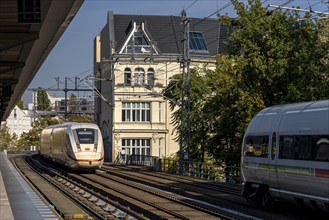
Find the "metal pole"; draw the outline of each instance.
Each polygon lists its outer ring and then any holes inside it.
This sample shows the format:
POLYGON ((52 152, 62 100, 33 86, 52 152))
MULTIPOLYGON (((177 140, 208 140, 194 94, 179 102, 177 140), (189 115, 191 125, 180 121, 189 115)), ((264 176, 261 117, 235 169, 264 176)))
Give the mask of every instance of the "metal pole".
MULTIPOLYGON (((185 119, 184 121, 185 98, 185 67, 186 61, 185 63, 186 55, 186 35, 185 33, 186 29, 184 28, 183 50, 183 58, 180 65, 181 65, 182 71, 182 79, 181 96, 182 94, 181 101, 181 115, 180 134, 180 154, 179 158, 181 162, 183 159, 183 148, 184 132, 184 124, 185 119)), ((183 24, 185 28, 186 14, 186 12, 183 10, 181 14, 183 14, 182 15, 183 24)))
POLYGON ((188 132, 187 130, 188 135, 187 139, 188 151, 188 161, 190 161, 190 140, 191 136, 190 119, 191 108, 190 95, 190 87, 191 83, 190 80, 191 76, 190 69, 190 65, 189 46, 189 19, 186 19, 186 26, 185 24, 186 32, 185 30, 186 37, 185 35, 186 41, 186 58, 187 76, 187 112, 188 116, 187 121, 187 126, 188 132))
POLYGON ((67 77, 65 77, 65 86, 64 90, 65 96, 65 110, 64 117, 66 120, 67 116, 67 77))

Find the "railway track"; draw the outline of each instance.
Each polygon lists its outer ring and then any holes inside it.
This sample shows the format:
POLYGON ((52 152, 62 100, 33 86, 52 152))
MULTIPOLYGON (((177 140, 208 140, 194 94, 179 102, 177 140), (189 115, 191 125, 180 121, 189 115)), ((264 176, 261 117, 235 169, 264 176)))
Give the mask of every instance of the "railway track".
MULTIPOLYGON (((61 207, 53 201, 60 200, 54 196, 54 191, 64 190, 60 194, 68 200, 73 201, 75 207, 79 207, 81 211, 74 211, 74 213, 78 213, 86 219, 204 219, 266 219, 270 218, 291 219, 308 219, 307 217, 293 213, 289 213, 290 210, 280 214, 277 210, 272 211, 262 210, 245 202, 243 198, 239 195, 239 189, 234 188, 229 190, 207 181, 197 181, 192 179, 179 176, 152 172, 131 170, 119 167, 110 167, 104 166, 104 169, 99 169, 94 173, 81 173, 73 172, 48 161, 39 160, 34 156, 25 160, 17 161, 17 164, 21 163, 22 175, 29 176, 37 182, 42 183, 39 179, 31 176, 45 176, 50 179, 48 183, 44 183, 43 189, 39 189, 44 195, 52 187, 56 189, 49 195, 45 195, 47 199, 64 219, 73 219, 74 215, 61 207), (91 210, 86 209, 82 206, 88 206, 91 210), (34 169, 39 170, 38 175, 34 169), (58 185, 49 187, 49 184, 54 185, 58 185)), ((72 209, 73 205, 62 205, 72 209)))
POLYGON ((48 164, 42 164, 35 158, 26 156, 25 161, 21 159, 17 159, 17 162, 13 162, 18 165, 18 169, 22 171, 24 176, 39 176, 38 180, 32 182, 36 191, 43 192, 49 191, 50 186, 55 188, 55 191, 60 192, 61 195, 56 194, 56 192, 52 191, 48 193, 42 193, 44 198, 52 205, 57 213, 64 219, 119 219, 138 219, 147 220, 142 214, 135 213, 131 210, 97 194, 96 193, 80 184, 74 183, 60 174, 56 168, 48 164), (37 182, 42 180, 48 183, 46 184, 42 184, 47 186, 48 190, 42 189, 38 186, 37 182), (54 201, 58 201, 63 205, 54 204, 54 201), (25 169, 22 164, 23 163, 25 164, 25 169), (30 173, 26 171, 30 169, 30 173), (72 211, 77 210, 79 211, 72 211))
POLYGON ((115 175, 130 179, 134 181, 149 183, 155 182, 156 183, 161 184, 165 183, 166 186, 174 186, 178 184, 183 184, 190 188, 195 187, 202 191, 202 193, 208 194, 204 190, 208 190, 212 193, 207 195, 213 196, 213 193, 216 192, 227 193, 238 196, 242 196, 242 192, 243 190, 242 185, 234 184, 217 183, 206 180, 191 178, 187 176, 183 176, 179 175, 176 176, 171 174, 155 172, 151 172, 135 169, 133 173, 132 170, 133 169, 122 166, 111 166, 103 165, 101 170, 109 173, 115 175))
POLYGON ((217 205, 219 205, 226 209, 235 213, 239 212, 238 216, 242 213, 247 213, 255 218, 270 219, 327 219, 326 213, 315 211, 317 210, 303 209, 301 211, 301 207, 281 202, 276 202, 271 209, 261 209, 250 204, 242 196, 242 189, 240 185, 222 184, 215 183, 207 180, 202 180, 189 177, 158 172, 152 172, 141 169, 122 166, 108 166, 104 165, 101 170, 113 176, 147 185, 153 187, 160 188, 164 190, 183 195, 189 198, 193 198, 217 205))
POLYGON ((190 198, 138 183, 110 175, 100 170, 95 173, 70 173, 63 170, 61 175, 60 181, 68 185, 72 184, 71 189, 76 187, 73 185, 82 185, 91 190, 95 193, 125 206, 137 213, 142 213, 146 217, 153 219, 198 219, 202 218, 209 219, 250 219, 255 218, 252 216, 228 212, 221 207, 203 201, 190 198), (66 177, 62 177, 64 173, 66 177))
POLYGON ((68 176, 76 182, 82 182, 95 191, 103 195, 110 197, 127 205, 133 209, 138 209, 147 216, 150 216, 153 220, 155 216, 158 219, 171 219, 175 218, 182 219, 198 219, 202 218, 207 219, 237 219, 237 217, 220 209, 220 208, 210 204, 207 204, 201 201, 191 199, 175 194, 137 183, 132 181, 126 180, 104 173, 98 172, 97 170, 97 174, 69 174, 68 176))
POLYGON ((78 217, 84 219, 96 219, 96 216, 92 218, 92 213, 73 202, 62 190, 51 183, 51 179, 52 177, 45 173, 39 167, 31 166, 31 162, 29 157, 20 156, 16 156, 11 158, 11 162, 16 169, 26 181, 45 202, 49 204, 49 207, 53 207, 53 211, 57 214, 59 219, 74 219, 78 217))
POLYGON ((144 187, 153 189, 154 188, 159 189, 171 195, 177 195, 184 199, 184 201, 193 203, 196 201, 207 209, 211 210, 215 210, 215 212, 224 213, 225 215, 240 219, 247 218, 251 218, 256 219, 257 214, 245 214, 248 213, 254 213, 250 210, 258 209, 256 207, 246 202, 246 201, 242 196, 242 192, 240 186, 232 186, 213 184, 209 181, 197 180, 192 178, 165 174, 138 170, 132 170, 126 167, 102 166, 105 168, 99 169, 102 171, 97 171, 97 174, 114 180, 124 184, 139 184, 144 187))

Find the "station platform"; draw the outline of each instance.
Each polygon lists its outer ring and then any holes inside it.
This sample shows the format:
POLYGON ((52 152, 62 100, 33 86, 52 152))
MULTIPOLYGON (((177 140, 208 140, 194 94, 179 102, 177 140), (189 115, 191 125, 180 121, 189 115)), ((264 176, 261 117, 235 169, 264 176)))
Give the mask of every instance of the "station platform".
POLYGON ((0 152, 0 220, 13 220, 11 219, 19 220, 52 220, 59 219, 49 206, 38 196, 17 171, 13 166, 11 162, 9 161, 5 152, 0 152))

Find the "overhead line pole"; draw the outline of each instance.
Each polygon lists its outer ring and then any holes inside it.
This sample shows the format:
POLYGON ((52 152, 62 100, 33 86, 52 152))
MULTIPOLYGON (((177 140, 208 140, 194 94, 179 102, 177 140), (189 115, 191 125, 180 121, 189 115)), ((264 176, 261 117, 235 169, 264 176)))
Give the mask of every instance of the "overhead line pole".
POLYGON ((190 19, 187 18, 185 10, 183 10, 182 13, 182 19, 184 27, 183 40, 183 57, 181 61, 182 75, 182 92, 181 115, 180 138, 180 160, 183 160, 183 151, 184 149, 183 144, 187 142, 187 159, 189 162, 190 158, 190 68, 189 45, 189 25, 190 19), (185 111, 187 111, 187 118, 185 121, 186 115, 185 117, 185 115, 185 111), (185 126, 185 122, 187 120, 187 126, 185 126))
MULTIPOLYGON (((34 114, 35 116, 36 106, 37 99, 36 101, 37 95, 37 91, 41 90, 48 91, 63 91, 65 94, 65 100, 64 107, 65 105, 64 118, 66 119, 68 114, 67 109, 67 92, 72 91, 93 91, 93 89, 79 89, 77 83, 78 79, 79 78, 75 77, 75 88, 73 89, 68 88, 68 84, 67 83, 68 77, 65 77, 65 85, 64 89, 60 89, 59 86, 59 77, 56 77, 55 79, 57 82, 57 89, 48 89, 38 88, 28 89, 29 91, 32 90, 34 95, 33 101, 34 107, 34 114)), ((34 116, 34 120, 35 122, 35 118, 34 116)))

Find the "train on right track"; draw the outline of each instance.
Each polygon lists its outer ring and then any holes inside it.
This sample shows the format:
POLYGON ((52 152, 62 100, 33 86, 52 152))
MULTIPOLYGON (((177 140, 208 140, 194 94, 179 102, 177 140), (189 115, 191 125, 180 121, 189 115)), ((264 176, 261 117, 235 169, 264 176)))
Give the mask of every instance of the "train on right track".
POLYGON ((241 164, 241 173, 244 186, 244 190, 243 195, 250 201, 262 207, 269 207, 274 200, 283 200, 312 208, 329 212, 329 100, 316 101, 274 106, 263 109, 252 119, 245 133, 242 145, 241 164))

